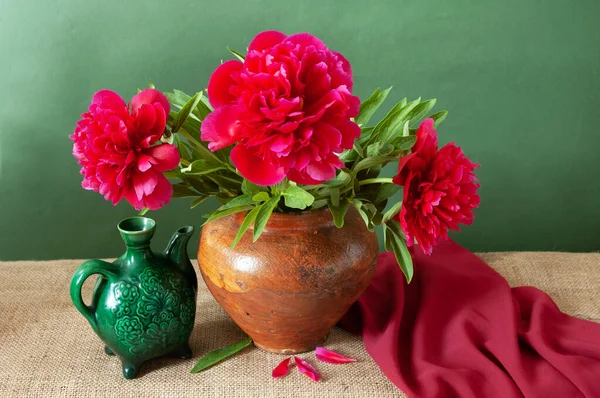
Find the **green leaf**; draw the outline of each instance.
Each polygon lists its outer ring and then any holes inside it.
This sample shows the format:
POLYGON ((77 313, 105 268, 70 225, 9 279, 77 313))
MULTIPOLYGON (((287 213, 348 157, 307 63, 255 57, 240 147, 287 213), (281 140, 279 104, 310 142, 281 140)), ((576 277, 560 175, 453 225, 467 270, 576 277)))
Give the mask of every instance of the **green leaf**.
POLYGON ((312 205, 312 209, 319 209, 324 207, 327 206, 328 202, 328 200, 326 199, 318 199, 320 200, 315 200, 312 205))
POLYGON ((444 110, 442 110, 430 116, 435 122, 434 127, 436 128, 444 121, 448 114, 448 111, 444 110))
POLYGON ((192 111, 197 106, 200 101, 203 92, 199 92, 193 97, 189 99, 186 103, 180 110, 174 120, 171 128, 173 133, 176 133, 186 120, 192 111))
POLYGON ((167 92, 164 93, 167 98, 171 104, 180 109, 184 106, 186 102, 188 102, 191 98, 190 96, 183 92, 178 90, 173 90, 173 93, 167 92))
POLYGON ((281 195, 276 195, 261 205, 254 224, 253 241, 256 242, 262 233, 273 211, 278 204, 280 199, 281 199, 281 195))
POLYGON ((181 173, 189 175, 200 175, 209 174, 219 170, 227 169, 224 166, 212 163, 204 159, 194 160, 189 166, 181 169, 181 173))
POLYGON ((155 89, 155 85, 151 82, 148 82, 149 89, 150 88, 155 89))
POLYGON ((257 185, 245 179, 244 179, 241 186, 242 190, 244 194, 254 195, 260 192, 260 187, 257 185))
POLYGON ((175 184, 172 184, 173 190, 173 198, 192 197, 196 197, 201 196, 201 194, 193 190, 185 183, 179 183, 175 184))
POLYGON ((380 152, 381 142, 375 142, 367 146, 367 157, 372 157, 379 156, 380 154, 380 152))
POLYGON ((268 200, 269 200, 270 197, 268 193, 266 192, 259 192, 252 196, 253 201, 258 202, 264 202, 268 200))
POLYGON ((382 166, 390 162, 399 160, 394 156, 375 156, 373 157, 368 157, 362 160, 356 164, 353 168, 353 172, 356 173, 359 171, 366 169, 369 169, 375 166, 382 166))
POLYGON ((244 340, 230 345, 223 348, 212 351, 208 353, 201 357, 192 369, 190 373, 197 373, 212 366, 221 361, 239 352, 251 344, 252 340, 248 338, 244 340))
POLYGON ((245 56, 241 53, 227 46, 227 50, 236 57, 239 61, 244 62, 245 58, 245 56))
POLYGON ((381 93, 379 87, 368 99, 361 103, 360 108, 359 114, 354 121, 360 125, 366 125, 378 108, 382 105, 392 88, 392 86, 381 93))
POLYGON ((250 226, 256 219, 261 207, 257 206, 247 213, 244 220, 240 226, 232 243, 229 249, 234 249, 238 242, 239 242, 250 226))
MULTIPOLYGON (((190 131, 187 126, 187 120, 183 127, 177 132, 186 139, 190 146, 194 151, 197 157, 207 160, 213 163, 222 163, 221 159, 220 159, 212 152, 207 148, 206 144, 202 143, 192 136, 189 132, 190 131)), ((198 124, 198 128, 197 132, 199 133, 200 124, 198 124)), ((188 119, 189 122, 192 119, 188 119)))
POLYGON ((346 185, 351 181, 351 177, 349 173, 344 170, 342 170, 332 179, 324 182, 323 185, 330 187, 341 187, 346 185))
POLYGON ((247 205, 253 205, 255 202, 252 196, 253 195, 248 195, 247 194, 236 197, 228 202, 224 205, 217 209, 217 212, 229 209, 230 208, 247 205))
POLYGON ((361 201, 353 198, 352 202, 357 211, 365 223, 369 231, 373 232, 374 231, 374 227, 371 222, 372 215, 371 217, 365 210, 361 201))
POLYGON ((334 206, 332 202, 327 203, 331 212, 333 216, 335 227, 342 228, 344 224, 344 219, 350 203, 344 199, 338 206, 334 206))
POLYGON ((424 118, 435 105, 437 100, 435 99, 432 99, 421 102, 411 111, 410 119, 410 123, 411 127, 418 125, 420 121, 424 118))
POLYGON ((409 117, 413 109, 418 106, 421 99, 419 98, 399 108, 398 103, 375 127, 373 134, 373 136, 380 140, 383 145, 394 139, 396 135, 400 130, 401 127, 409 117))
POLYGON ((188 145, 182 138, 180 135, 172 135, 172 137, 175 137, 175 145, 176 145, 178 149, 182 159, 184 159, 188 160, 192 158, 191 149, 188 145))
POLYGON ((338 207, 340 203, 340 190, 338 187, 334 187, 330 189, 330 197, 331 203, 334 207, 338 207))
MULTIPOLYGON (((185 105, 192 97, 178 90, 174 90, 173 93, 166 92, 164 93, 171 104, 175 107, 179 109, 183 108, 185 105)), ((191 113, 200 121, 204 120, 207 115, 212 111, 212 109, 207 102, 206 97, 202 95, 199 103, 192 109, 191 113)), ((177 114, 176 110, 171 112, 177 114)))
POLYGON ((202 96, 201 101, 204 107, 210 111, 214 110, 213 109, 207 96, 202 96))
POLYGON ((238 206, 219 211, 219 210, 209 215, 208 215, 207 219, 204 224, 233 214, 249 210, 254 208, 256 206, 248 205, 240 205, 242 206, 238 206))
POLYGON ((360 143, 358 144, 362 145, 369 141, 369 140, 374 129, 374 125, 370 127, 361 127, 361 134, 358 139, 355 140, 355 143, 360 143))
POLYGON ((396 184, 392 183, 385 184, 381 184, 377 191, 375 199, 372 201, 375 203, 379 203, 383 201, 388 199, 394 195, 399 192, 402 187, 396 184))
POLYGON ((205 98, 206 97, 202 96, 200 101, 192 111, 193 115, 197 117, 200 121, 204 120, 208 114, 212 112, 212 109, 207 106, 204 101, 201 100, 205 98))
POLYGON ((386 224, 388 228, 393 229, 391 230, 403 239, 406 240, 406 238, 398 220, 392 219, 393 220, 389 220, 386 224))
POLYGON ((241 181, 231 177, 231 174, 228 175, 224 173, 223 174, 219 173, 207 174, 205 178, 208 178, 217 184, 225 190, 228 190, 236 195, 238 195, 241 190, 241 181))
POLYGON ((379 142, 375 142, 375 143, 369 145, 367 149, 367 157, 386 156, 390 154, 396 150, 395 146, 392 144, 387 144, 383 145, 379 142))
POLYGON ((404 124, 403 130, 402 137, 406 137, 410 136, 410 124, 408 120, 404 123, 404 124))
POLYGON ((208 180, 204 180, 202 176, 192 176, 180 175, 179 178, 183 179, 185 183, 192 187, 199 192, 201 193, 196 196, 207 195, 211 195, 219 193, 219 187, 214 181, 208 180))
POLYGON ((364 153, 361 145, 355 141, 353 144, 353 148, 360 157, 364 157, 364 153))
POLYGON ((402 205, 402 201, 400 201, 396 203, 389 209, 384 213, 382 221, 385 223, 396 215, 400 210, 402 205))
POLYGON ((288 207, 303 210, 312 205, 314 201, 314 196, 300 187, 294 185, 290 185, 283 193, 285 205, 288 207))
POLYGON ((399 137, 394 140, 393 144, 396 150, 402 151, 406 151, 411 149, 414 145, 416 141, 416 136, 412 135, 408 135, 410 136, 405 136, 399 137))
MULTIPOLYGON (((190 142, 199 143, 203 142, 199 140, 200 134, 200 130, 201 122, 197 119, 193 117, 188 117, 180 128, 179 131, 180 133, 184 130, 192 135, 193 139, 189 140, 190 142)), ((171 111, 170 114, 172 117, 170 121, 170 125, 172 126, 178 114, 176 111, 171 111)))
POLYGON ((408 284, 412 279, 414 273, 412 259, 406 245, 406 241, 401 237, 391 228, 386 224, 386 227, 388 230, 386 234, 386 245, 388 250, 391 248, 398 263, 400 268, 404 274, 408 284))
POLYGON ((209 196, 207 195, 203 196, 202 196, 194 200, 191 204, 190 208, 192 209, 196 207, 207 199, 208 199, 209 196))

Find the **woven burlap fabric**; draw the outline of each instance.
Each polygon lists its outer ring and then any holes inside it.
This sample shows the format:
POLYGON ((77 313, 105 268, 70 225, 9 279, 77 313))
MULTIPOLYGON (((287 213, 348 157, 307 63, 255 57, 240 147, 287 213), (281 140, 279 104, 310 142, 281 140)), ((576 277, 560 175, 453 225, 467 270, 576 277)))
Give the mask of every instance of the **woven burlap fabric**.
MULTIPOLYGON (((404 397, 402 393, 388 381, 364 349, 360 339, 342 330, 334 329, 326 345, 333 350, 358 358, 358 363, 337 366, 317 362, 312 354, 301 355, 318 366, 325 379, 316 384, 294 370, 284 379, 272 380, 270 372, 284 357, 249 348, 238 355, 200 374, 190 374, 189 371, 199 356, 209 351, 242 339, 244 335, 212 298, 201 282, 196 323, 191 342, 196 358, 190 360, 160 359, 147 363, 136 380, 123 380, 119 360, 104 354, 102 343, 93 333, 87 322, 72 306, 68 292, 69 281, 80 261, 58 260, 42 262, 0 262, 0 397, 25 396, 48 397, 213 397, 404 397)), ((491 253, 480 256, 507 278, 511 285, 534 285, 548 292, 564 312, 595 321, 600 320, 600 254, 530 253, 491 253)), ((89 296, 93 280, 86 282, 85 294, 89 296)))

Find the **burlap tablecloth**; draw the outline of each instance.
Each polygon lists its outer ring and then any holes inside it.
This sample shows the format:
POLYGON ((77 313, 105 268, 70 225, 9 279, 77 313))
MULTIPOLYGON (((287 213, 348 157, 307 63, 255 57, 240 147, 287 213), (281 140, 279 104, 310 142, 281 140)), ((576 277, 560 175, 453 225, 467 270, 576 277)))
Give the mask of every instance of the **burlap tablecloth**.
MULTIPOLYGON (((190 360, 160 359, 147 363, 136 380, 124 380, 118 359, 104 355, 102 342, 95 336, 87 322, 71 304, 68 288, 72 274, 81 261, 75 260, 58 260, 42 262, 0 262, 0 397, 25 396, 48 397, 129 397, 159 396, 164 397, 358 397, 405 397, 386 377, 366 352, 360 339, 338 328, 331 333, 326 347, 358 359, 358 363, 343 365, 318 364, 313 354, 302 354, 318 367, 324 377, 320 383, 313 382, 293 369, 287 377, 273 381, 270 375, 272 370, 284 357, 250 348, 210 369, 198 374, 188 373, 198 357, 209 351, 242 339, 244 335, 216 303, 202 283, 199 292, 196 325, 190 342, 196 358, 190 360)), ((480 257, 507 278, 511 285, 535 285, 550 294, 564 312, 600 323, 600 254, 534 253, 487 253, 480 257)), ((92 284, 91 280, 86 282, 88 294, 92 284)))

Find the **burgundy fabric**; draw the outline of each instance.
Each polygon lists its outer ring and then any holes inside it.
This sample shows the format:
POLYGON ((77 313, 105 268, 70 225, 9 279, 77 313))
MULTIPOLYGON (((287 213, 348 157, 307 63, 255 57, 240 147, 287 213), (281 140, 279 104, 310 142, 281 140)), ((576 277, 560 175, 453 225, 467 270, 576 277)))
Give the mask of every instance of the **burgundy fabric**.
POLYGON ((437 245, 431 256, 426 256, 418 249, 413 252, 415 277, 408 286, 392 254, 387 252, 380 256, 376 274, 370 286, 341 322, 341 326, 362 336, 366 349, 389 379, 410 397, 503 397, 528 397, 553 398, 600 397, 600 325, 563 314, 547 294, 532 287, 510 288, 505 279, 476 256, 452 241, 437 245))

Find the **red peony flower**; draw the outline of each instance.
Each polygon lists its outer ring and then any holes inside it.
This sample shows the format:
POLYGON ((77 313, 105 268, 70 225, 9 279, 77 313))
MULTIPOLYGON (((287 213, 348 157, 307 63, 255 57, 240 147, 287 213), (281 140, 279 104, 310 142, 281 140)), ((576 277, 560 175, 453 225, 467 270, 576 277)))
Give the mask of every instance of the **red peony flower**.
POLYGON ((172 194, 172 186, 162 173, 177 166, 181 157, 175 145, 165 144, 155 145, 163 134, 170 108, 167 98, 156 89, 146 89, 135 95, 128 106, 118 94, 108 90, 99 91, 93 97, 87 112, 83 114, 70 138, 74 142, 73 154, 82 167, 80 172, 85 176, 82 185, 85 189, 98 192, 115 205, 124 197, 135 208, 139 210, 145 207, 154 211, 170 201, 172 194))
POLYGON ((317 38, 307 33, 301 33, 290 36, 274 31, 267 31, 259 34, 251 41, 244 63, 234 60, 225 62, 214 71, 208 85, 208 95, 214 110, 202 123, 201 136, 213 151, 234 144, 231 154, 232 161, 244 177, 258 185, 272 185, 286 178, 301 184, 314 184, 333 178, 337 169, 344 166, 336 154, 352 147, 353 142, 360 134, 360 127, 349 119, 358 115, 360 104, 359 98, 351 94, 353 82, 350 64, 341 54, 331 51, 317 38))
POLYGON ((404 196, 401 210, 399 214, 399 221, 407 240, 407 245, 411 246, 415 238, 426 254, 431 254, 432 248, 439 242, 448 238, 447 229, 459 230, 458 224, 471 224, 474 216, 472 210, 478 206, 480 199, 476 192, 479 187, 473 170, 480 165, 473 164, 454 143, 449 143, 438 151, 437 133, 434 129, 434 120, 426 119, 420 126, 416 134, 417 140, 410 153, 400 159, 398 174, 393 180, 396 184, 404 186, 404 196))

